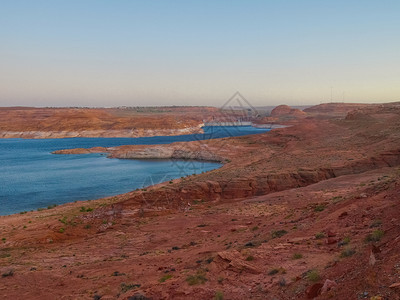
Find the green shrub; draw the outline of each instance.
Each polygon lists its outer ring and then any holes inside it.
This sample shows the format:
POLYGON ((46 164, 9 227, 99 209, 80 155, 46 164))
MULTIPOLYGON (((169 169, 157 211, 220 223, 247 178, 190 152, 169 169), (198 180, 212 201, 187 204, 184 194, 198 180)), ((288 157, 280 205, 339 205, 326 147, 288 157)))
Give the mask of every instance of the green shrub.
POLYGON ((348 247, 348 248, 345 249, 341 252, 340 257, 342 258, 349 257, 356 253, 357 252, 353 249, 348 247))
POLYGON ((384 231, 377 229, 378 230, 374 230, 371 234, 367 235, 366 240, 366 242, 376 242, 380 241, 380 240, 384 235, 384 231))
POLYGON ((160 278, 159 282, 162 283, 169 279, 173 277, 171 274, 166 274, 168 275, 164 275, 164 276, 160 278))
POLYGON ((87 208, 83 206, 82 206, 80 210, 80 212, 90 212, 94 210, 91 208, 87 208))
POLYGON ((283 236, 288 233, 286 230, 276 230, 278 231, 273 231, 271 234, 272 238, 278 238, 283 236))
POLYGON ((315 238, 317 239, 321 239, 325 237, 325 234, 323 232, 319 232, 315 234, 315 238))
POLYGON ((311 271, 307 272, 306 278, 311 281, 315 282, 319 280, 320 278, 320 276, 317 270, 309 270, 311 271))
POLYGON ((188 276, 186 279, 186 282, 190 285, 204 284, 207 280, 207 279, 204 274, 198 272, 197 274, 188 276))
POLYGON ((224 299, 223 292, 221 291, 217 291, 214 298, 216 300, 222 300, 224 299))
POLYGON ((294 260, 303 258, 303 255, 300 253, 294 253, 292 257, 293 260, 294 258, 294 260))
POLYGON ((325 209, 325 205, 317 205, 314 209, 315 212, 321 212, 325 209))
POLYGON ((345 236, 341 242, 342 245, 346 245, 350 243, 351 239, 350 241, 350 237, 347 236, 346 238, 345 236))

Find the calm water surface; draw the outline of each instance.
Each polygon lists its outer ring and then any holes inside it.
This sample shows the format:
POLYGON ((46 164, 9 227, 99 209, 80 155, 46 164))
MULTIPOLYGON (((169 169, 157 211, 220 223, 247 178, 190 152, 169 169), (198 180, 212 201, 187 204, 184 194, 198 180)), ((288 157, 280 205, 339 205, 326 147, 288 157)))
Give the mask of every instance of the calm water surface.
POLYGON ((218 163, 171 160, 130 160, 108 159, 103 154, 54 155, 50 152, 61 149, 86 148, 100 146, 108 147, 124 145, 155 144, 166 144, 179 141, 191 141, 259 133, 269 130, 250 127, 207 127, 204 134, 139 138, 77 138, 55 139, 0 139, 0 215, 5 215, 74 201, 94 199, 124 193, 129 191, 183 176, 205 172, 222 166, 218 163))

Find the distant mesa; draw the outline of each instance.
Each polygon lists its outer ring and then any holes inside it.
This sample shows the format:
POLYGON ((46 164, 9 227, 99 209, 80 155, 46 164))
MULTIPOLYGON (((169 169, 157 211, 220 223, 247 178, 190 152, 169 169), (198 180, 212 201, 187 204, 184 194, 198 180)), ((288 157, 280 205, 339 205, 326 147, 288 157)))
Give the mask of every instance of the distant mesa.
POLYGON ((299 117, 305 117, 306 115, 306 113, 298 109, 292 108, 290 106, 286 105, 280 105, 276 107, 271 111, 271 117, 282 117, 286 116, 299 117))
POLYGON ((356 109, 364 108, 370 106, 371 104, 349 103, 325 103, 321 104, 304 109, 304 112, 314 114, 326 114, 344 116, 351 111, 352 111, 356 109))

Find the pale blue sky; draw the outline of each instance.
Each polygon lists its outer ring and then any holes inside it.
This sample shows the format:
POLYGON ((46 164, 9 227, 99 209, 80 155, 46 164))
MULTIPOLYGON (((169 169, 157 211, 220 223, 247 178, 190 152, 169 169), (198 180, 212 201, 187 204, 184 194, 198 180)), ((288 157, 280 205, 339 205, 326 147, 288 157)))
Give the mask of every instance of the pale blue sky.
POLYGON ((311 104, 330 101, 331 85, 333 88, 333 100, 347 102, 387 102, 400 100, 400 1, 340 0, 331 1, 291 0, 260 1, 254 0, 196 0, 143 1, 127 0, 0 0, 0 106, 20 105, 43 106, 193 105, 222 105, 235 91, 239 91, 254 105, 274 105, 285 103, 290 105, 311 104))

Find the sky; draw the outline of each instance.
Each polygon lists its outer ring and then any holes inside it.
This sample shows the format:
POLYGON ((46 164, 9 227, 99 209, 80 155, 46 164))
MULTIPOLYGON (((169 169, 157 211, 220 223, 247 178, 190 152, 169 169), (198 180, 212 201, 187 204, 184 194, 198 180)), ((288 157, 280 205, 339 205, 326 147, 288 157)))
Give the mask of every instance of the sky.
POLYGON ((207 105, 220 106, 238 90, 254 106, 287 104, 292 105, 306 105, 327 102, 354 102, 375 103, 400 101, 400 1, 376 0, 301 0, 141 0, 0 0, 0 106, 94 106, 207 105))

